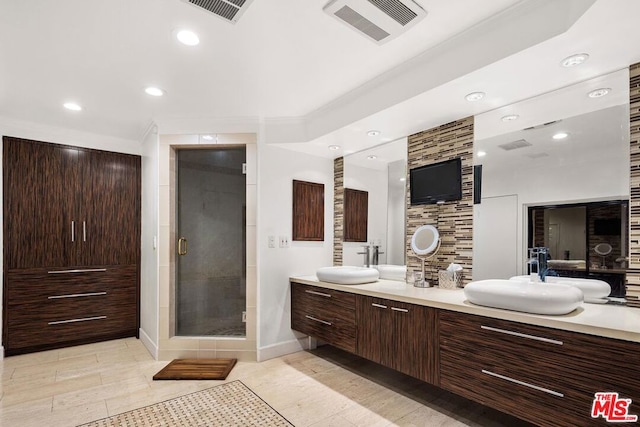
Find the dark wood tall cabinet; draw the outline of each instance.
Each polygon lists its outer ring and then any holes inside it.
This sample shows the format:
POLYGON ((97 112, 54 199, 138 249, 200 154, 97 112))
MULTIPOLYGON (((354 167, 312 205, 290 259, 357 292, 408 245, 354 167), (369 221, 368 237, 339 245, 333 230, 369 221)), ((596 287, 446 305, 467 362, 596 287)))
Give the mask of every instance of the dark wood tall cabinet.
POLYGON ((137 336, 139 324, 140 198, 141 158, 137 156, 3 137, 4 284, 3 305, 3 340, 6 355, 10 355, 128 336, 137 336))

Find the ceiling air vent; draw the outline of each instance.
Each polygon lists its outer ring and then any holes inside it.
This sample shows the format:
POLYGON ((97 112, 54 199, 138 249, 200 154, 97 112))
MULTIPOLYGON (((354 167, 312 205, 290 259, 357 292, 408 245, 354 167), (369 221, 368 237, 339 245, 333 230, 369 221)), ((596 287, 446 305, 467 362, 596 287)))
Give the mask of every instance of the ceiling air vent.
POLYGON ((497 146, 504 150, 509 151, 533 145, 527 141, 523 139, 519 139, 521 140, 514 141, 512 142, 499 145, 497 146))
POLYGON ((241 16, 245 11, 253 0, 181 0, 203 9, 216 15, 226 20, 226 21, 234 23, 238 21, 241 16))
POLYGON ((412 0, 332 0, 322 9, 328 14, 355 29, 361 34, 381 45, 406 31, 426 16, 427 12, 420 6, 412 0))

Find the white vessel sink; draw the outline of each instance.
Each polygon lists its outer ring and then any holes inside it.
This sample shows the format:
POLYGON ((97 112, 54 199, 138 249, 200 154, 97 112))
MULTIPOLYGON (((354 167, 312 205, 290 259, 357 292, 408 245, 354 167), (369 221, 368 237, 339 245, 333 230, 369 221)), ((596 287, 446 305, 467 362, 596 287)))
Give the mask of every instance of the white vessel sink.
POLYGON ((551 315, 561 315, 570 313, 583 303, 583 294, 581 290, 572 286, 557 284, 533 283, 516 280, 491 279, 472 282, 464 286, 464 292, 469 302, 479 305, 536 314, 551 315))
POLYGON ((388 280, 405 281, 406 279, 406 266, 402 265, 391 265, 382 264, 375 266, 372 266, 379 271, 379 278, 388 280))
MULTIPOLYGON (((581 278, 546 276, 545 283, 553 283, 563 284, 576 287, 582 290, 585 303, 605 303, 609 300, 606 299, 611 292, 611 288, 609 284, 601 280, 581 278)), ((530 282, 530 276, 515 276, 510 278, 510 280, 516 280, 526 282, 530 282)))
POLYGON ((377 281, 379 277, 379 272, 374 268, 351 266, 334 266, 332 267, 323 267, 317 270, 316 275, 320 281, 339 284, 349 285, 369 283, 377 281))

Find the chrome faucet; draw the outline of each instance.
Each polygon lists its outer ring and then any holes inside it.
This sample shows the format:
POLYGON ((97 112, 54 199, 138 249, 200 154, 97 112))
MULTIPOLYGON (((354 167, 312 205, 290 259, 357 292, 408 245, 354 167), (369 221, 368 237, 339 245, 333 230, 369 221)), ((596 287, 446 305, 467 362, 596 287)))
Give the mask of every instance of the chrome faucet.
POLYGON ((379 264, 379 255, 384 254, 384 252, 381 252, 379 251, 380 247, 379 245, 373 245, 373 249, 372 260, 371 264, 374 265, 374 266, 379 264))
POLYGON ((537 251, 537 255, 538 275, 541 282, 545 282, 548 271, 548 259, 549 249, 545 247, 539 247, 537 251))
MULTIPOLYGON (((357 254, 361 254, 364 255, 364 263, 366 267, 370 267, 370 246, 368 245, 364 245, 363 248, 364 248, 364 252, 357 252, 357 254)), ((377 257, 376 260, 377 262, 377 257)))

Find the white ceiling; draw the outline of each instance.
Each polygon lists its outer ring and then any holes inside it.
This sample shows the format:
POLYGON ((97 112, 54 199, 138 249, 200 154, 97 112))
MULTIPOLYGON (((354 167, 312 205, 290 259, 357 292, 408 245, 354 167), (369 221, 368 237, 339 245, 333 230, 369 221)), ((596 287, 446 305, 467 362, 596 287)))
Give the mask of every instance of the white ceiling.
POLYGON ((579 4, 590 5, 589 0, 491 0, 479 6, 476 0, 416 0, 429 12, 425 19, 401 36, 379 47, 321 11, 327 0, 255 0, 235 26, 180 0, 111 0, 104 2, 81 0, 0 0, 0 118, 16 119, 139 141, 150 123, 191 118, 245 118, 269 124, 291 121, 306 132, 285 147, 328 157, 357 151, 462 117, 489 111, 569 84, 623 68, 640 60, 640 36, 634 17, 640 16, 639 0, 599 0, 565 33, 541 42, 551 32, 581 13, 579 4), (442 51, 467 37, 488 40, 507 33, 500 43, 467 45, 475 54, 448 58, 442 51), (180 45, 174 38, 175 30, 188 27, 200 35, 201 44, 193 49, 180 45), (589 52, 591 60, 576 69, 562 69, 558 64, 563 57, 576 52, 589 52), (433 73, 422 73, 424 85, 405 78, 413 64, 426 64, 433 63, 433 73), (509 27, 509 14, 517 9, 522 16, 531 16, 531 28, 523 25, 509 27), (485 100, 470 105, 460 98, 473 89, 488 92, 485 100), (163 98, 151 98, 142 91, 151 84, 168 91, 163 98), (60 107, 69 99, 81 103, 85 110, 76 114, 60 107), (382 135, 373 140, 363 134, 367 129, 381 129, 382 135), (329 152, 326 147, 337 142, 344 150, 329 152), (447 65, 437 68, 438 58, 447 65), (396 85, 403 77, 406 85, 396 85))

